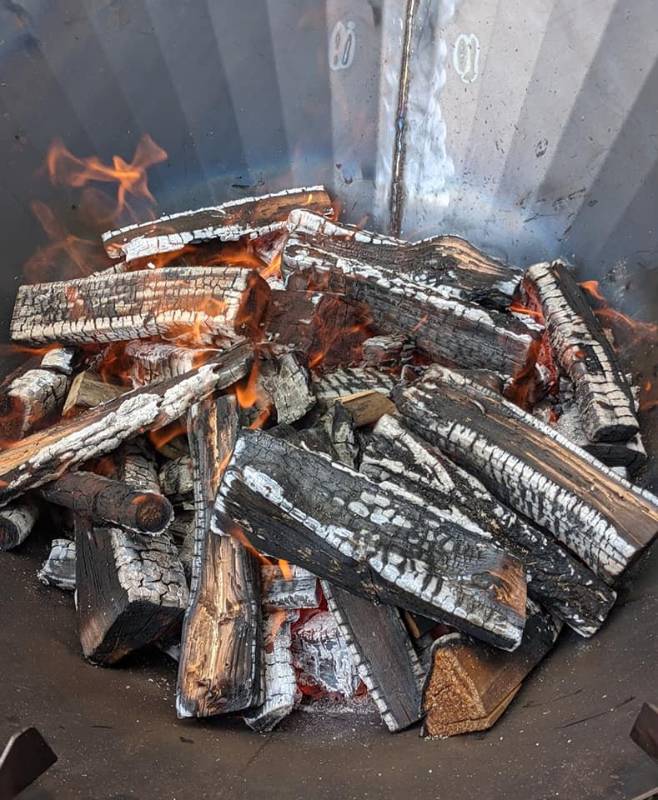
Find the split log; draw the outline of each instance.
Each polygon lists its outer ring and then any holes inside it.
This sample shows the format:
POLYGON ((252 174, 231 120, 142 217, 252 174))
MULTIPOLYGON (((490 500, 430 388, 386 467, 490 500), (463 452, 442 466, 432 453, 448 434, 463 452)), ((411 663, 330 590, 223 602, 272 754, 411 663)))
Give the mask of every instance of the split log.
POLYGON ((234 341, 237 334, 257 330, 265 311, 270 290, 265 281, 254 271, 232 268, 194 267, 172 267, 111 275, 100 273, 69 281, 19 286, 10 329, 12 339, 33 343, 62 342, 66 344, 111 342, 160 336, 175 336, 210 342, 216 337, 234 341))
POLYGON ((421 686, 424 674, 401 618, 398 610, 391 606, 376 604, 323 581, 322 586, 328 605, 351 652, 361 679, 367 687, 388 729, 394 732, 410 726, 421 718, 421 686))
POLYGON ((154 642, 179 628, 189 597, 185 576, 173 542, 169 536, 148 537, 131 534, 116 528, 95 528, 88 519, 78 516, 76 520, 76 571, 77 605, 80 639, 84 655, 92 662, 107 666, 114 664, 130 653, 154 642))
POLYGON ((217 239, 224 241, 235 241, 245 236, 258 237, 284 228, 288 216, 293 209, 304 206, 324 214, 332 213, 331 201, 323 186, 290 189, 276 193, 230 201, 218 206, 166 215, 154 221, 129 226, 103 234, 103 243, 108 254, 113 258, 124 256, 126 261, 155 254, 175 251, 187 245, 217 239))
POLYGON ((397 418, 385 416, 377 424, 363 453, 361 472, 422 507, 430 507, 461 522, 515 557, 524 565, 528 578, 527 594, 583 636, 589 636, 596 632, 604 622, 616 599, 616 593, 602 580, 561 547, 554 538, 498 502, 479 480, 452 462, 438 450, 405 428, 397 418))
POLYGON ((128 390, 124 387, 101 381, 99 377, 88 371, 80 372, 73 380, 62 409, 62 416, 68 416, 86 409, 95 407, 119 396, 128 390))
POLYGON ((140 341, 133 341, 126 344, 125 353, 130 362, 130 376, 133 387, 141 386, 181 375, 205 363, 219 353, 218 348, 188 348, 162 342, 140 341))
POLYGON ((538 607, 529 605, 528 615, 522 643, 513 653, 505 653, 458 634, 449 634, 436 640, 433 647, 432 664, 423 693, 423 708, 426 713, 424 731, 426 735, 443 737, 489 729, 506 709, 520 689, 524 679, 552 648, 562 626, 538 607))
POLYGON ((394 496, 350 468, 332 463, 323 456, 310 453, 259 431, 243 431, 237 443, 218 495, 212 528, 221 531, 226 516, 241 526, 246 537, 257 550, 300 565, 342 587, 373 600, 391 603, 462 628, 502 648, 513 649, 520 641, 524 620, 526 590, 522 564, 454 521, 445 519, 394 496))
POLYGON ((182 376, 134 390, 100 406, 45 430, 31 435, 0 454, 0 505, 5 503, 30 488, 37 487, 55 478, 75 465, 115 450, 123 441, 147 430, 156 430, 178 419, 192 403, 217 390, 225 389, 246 375, 251 365, 252 347, 244 343, 221 354, 210 362, 182 376))
POLYGON ((49 369, 67 376, 72 376, 74 370, 74 366, 77 356, 77 350, 73 348, 61 347, 56 347, 49 350, 43 357, 41 361, 41 367, 44 369, 49 369))
POLYGON ((167 461, 161 469, 159 475, 159 480, 163 494, 178 502, 192 496, 194 485, 193 468, 192 459, 188 456, 181 456, 179 458, 167 461))
MULTIPOLYGON (((526 365, 536 346, 539 334, 519 319, 495 309, 487 309, 454 293, 448 286, 416 283, 415 276, 397 269, 344 259, 333 265, 322 260, 310 265, 298 258, 299 248, 295 230, 297 217, 293 215, 289 225, 292 231, 284 249, 282 266, 287 288, 321 290, 344 294, 348 300, 367 304, 375 326, 383 333, 401 334, 414 340, 417 347, 435 359, 449 361, 463 367, 487 367, 508 375, 518 374, 526 365)), ((323 223, 319 217, 318 230, 322 233, 323 223)))
POLYGON ((173 511, 170 501, 163 495, 155 492, 132 489, 128 484, 89 472, 71 472, 50 483, 41 490, 41 496, 49 502, 69 508, 79 514, 91 517, 96 523, 117 525, 124 529, 154 536, 164 532, 173 518, 173 511))
POLYGON ((536 264, 527 271, 527 279, 531 281, 542 307, 550 340, 557 360, 573 382, 585 433, 590 441, 625 441, 636 435, 639 430, 633 396, 610 343, 595 316, 583 292, 566 266, 559 261, 536 264))
POLYGON ((203 717, 245 709, 259 702, 261 673, 261 633, 259 568, 253 555, 232 534, 227 524, 215 536, 209 527, 213 504, 237 435, 238 418, 234 403, 228 398, 215 399, 211 397, 190 407, 188 428, 190 448, 194 470, 195 514, 195 547, 192 568, 191 599, 184 621, 178 676, 176 707, 179 718, 192 716, 203 717))
POLYGON ((395 404, 384 394, 375 390, 368 390, 338 398, 338 402, 349 412, 356 427, 361 427, 373 424, 383 416, 395 411, 395 404))
POLYGON ((297 685, 291 650, 291 623, 299 617, 296 611, 273 610, 264 615, 264 703, 248 712, 244 718, 247 725, 254 730, 263 733, 270 731, 293 710, 299 692, 297 685))
POLYGON ((317 398, 326 402, 365 391, 378 391, 386 395, 390 394, 397 380, 389 373, 378 369, 358 367, 340 367, 324 374, 314 381, 314 391, 317 398))
POLYGON ((52 540, 50 553, 37 574, 40 581, 45 585, 53 586, 66 591, 74 591, 76 587, 76 553, 74 541, 60 538, 52 540))
POLYGON ((279 565, 268 564, 261 566, 262 606, 269 610, 298 610, 318 607, 319 603, 317 577, 310 572, 296 565, 289 565, 290 577, 284 576, 279 565))
POLYGON ((315 404, 316 399, 312 389, 310 375, 306 365, 298 353, 286 353, 276 361, 276 377, 266 386, 270 391, 276 412, 278 423, 290 423, 300 420, 315 404))
POLYGON ((36 425, 57 412, 63 404, 68 384, 68 376, 49 369, 31 369, 14 379, 0 396, 0 428, 7 439, 15 440, 21 437, 36 425))
POLYGON ((422 380, 394 392, 394 400, 407 425, 419 435, 438 447, 464 468, 478 476, 492 493, 540 526, 545 528, 577 555, 598 575, 609 583, 618 577, 654 539, 658 529, 658 498, 628 483, 547 425, 481 386, 448 369, 434 365, 428 369, 422 380))
POLYGON ((465 240, 455 236, 439 236, 411 243, 331 221, 302 208, 291 212, 288 221, 289 236, 285 248, 285 261, 299 270, 330 270, 336 273, 348 273, 359 270, 376 274, 382 271, 397 272, 418 286, 439 290, 445 297, 469 300, 506 310, 524 274, 520 270, 511 268, 486 255, 465 240))
POLYGON ((38 506, 28 498, 21 501, 0 509, 0 551, 6 551, 21 545, 29 535, 38 517, 38 506))
POLYGON ((412 358, 414 350, 413 342, 403 336, 380 335, 368 338, 363 344, 363 360, 367 366, 378 368, 397 367, 406 363, 412 358))

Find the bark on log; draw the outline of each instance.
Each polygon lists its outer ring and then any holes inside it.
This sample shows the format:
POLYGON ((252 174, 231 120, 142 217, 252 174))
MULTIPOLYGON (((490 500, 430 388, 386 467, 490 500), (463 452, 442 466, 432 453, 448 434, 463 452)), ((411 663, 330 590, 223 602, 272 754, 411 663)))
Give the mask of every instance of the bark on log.
POLYGON ((126 261, 158 253, 172 252, 188 245, 215 239, 233 241, 245 236, 260 237, 270 232, 283 229, 289 214, 295 207, 306 206, 322 214, 332 213, 331 201, 323 186, 290 189, 276 193, 230 201, 218 206, 166 215, 154 221, 129 226, 103 234, 103 242, 108 255, 113 258, 125 257, 126 261))
POLYGON ((128 392, 116 399, 43 431, 33 434, 0 454, 0 504, 4 504, 29 488, 37 487, 57 477, 72 466, 115 450, 123 441, 145 431, 158 429, 178 419, 192 403, 216 391, 227 388, 246 375, 251 365, 252 349, 250 345, 244 344, 227 351, 203 366, 182 376, 128 392))
POLYGON ((562 626, 535 605, 532 611, 530 605, 522 643, 514 653, 504 653, 460 634, 449 634, 436 640, 433 648, 432 665, 423 693, 423 706, 426 716, 424 731, 426 735, 444 737, 490 728, 506 709, 521 687, 523 680, 551 649, 562 626))
POLYGON ((296 611, 273 610, 264 614, 264 693, 265 699, 263 704, 249 711, 244 718, 247 725, 254 730, 261 733, 269 732, 294 709, 298 691, 291 650, 291 624, 299 617, 296 611))
POLYGON ((378 369, 358 367, 339 367, 319 377, 314 383, 314 391, 318 400, 330 401, 339 398, 370 390, 377 391, 387 395, 391 392, 396 382, 395 378, 389 373, 378 369))
POLYGON ((333 614, 357 666, 360 678, 364 682, 388 729, 393 732, 409 727, 421 718, 421 687, 424 674, 398 610, 391 606, 374 604, 323 580, 322 587, 330 610, 333 614))
POLYGON ((88 519, 78 516, 76 520, 76 572, 77 604, 80 638, 84 655, 92 662, 107 666, 114 664, 130 653, 156 641, 179 628, 189 597, 186 580, 174 545, 169 536, 147 537, 131 534, 116 528, 95 528, 88 519))
POLYGON ((18 439, 35 426, 57 412, 63 404, 68 384, 68 376, 48 369, 31 369, 13 380, 0 396, 0 428, 5 438, 12 440, 18 439))
POLYGON ((188 348, 162 342, 138 341, 132 341, 127 344, 125 350, 126 355, 130 362, 130 376, 133 387, 143 386, 153 382, 157 382, 181 375, 205 363, 220 352, 217 348, 188 348))
POLYGON ((256 331, 265 312, 270 290, 266 283, 256 272, 244 269, 203 267, 173 267, 112 275, 101 273, 69 281, 20 286, 10 327, 12 339, 33 343, 61 342, 67 344, 121 341, 159 336, 177 337, 212 343, 215 338, 233 341, 237 334, 256 331))
POLYGON ((500 499, 548 530, 605 580, 611 582, 623 572, 653 540, 658 530, 658 499, 649 493, 631 485, 545 424, 481 386, 448 369, 434 365, 417 383, 394 392, 394 400, 407 425, 480 479, 500 499))
POLYGON ((77 375, 72 382, 62 409, 62 416, 69 416, 82 410, 95 407, 119 396, 128 390, 124 387, 103 382, 96 376, 88 371, 84 371, 77 375))
POLYGON ((294 610, 316 608, 319 604, 317 577, 310 572, 296 565, 289 565, 290 577, 284 576, 279 565, 261 565, 262 606, 269 610, 294 610))
POLYGON ((422 506, 428 506, 459 520, 520 560, 524 565, 528 578, 527 594, 582 635, 589 636, 596 632, 604 622, 616 599, 616 593, 602 580, 561 547, 554 538, 498 502, 479 480, 452 462, 437 449, 405 428, 397 417, 385 416, 377 424, 363 453, 361 471, 371 479, 404 493, 405 498, 422 506))
POLYGON ((89 472, 72 472, 50 483, 41 490, 41 496, 49 502, 69 508, 79 514, 91 517, 98 524, 117 525, 126 530, 154 536, 165 532, 173 517, 173 511, 170 501, 163 495, 150 491, 133 490, 128 484, 89 472))
POLYGON ((319 269, 346 273, 355 269, 398 272, 417 285, 438 290, 446 297, 471 300, 481 304, 506 309, 520 283, 523 273, 487 256, 465 240, 455 236, 438 236, 412 243, 333 222, 305 209, 296 209, 288 217, 289 236, 284 250, 287 263, 299 270, 319 269))
POLYGON ((441 287, 416 283, 412 276, 393 268, 365 265, 357 261, 343 261, 335 267, 321 262, 308 269, 297 260, 297 246, 293 232, 286 243, 282 267, 288 289, 310 289, 344 293, 347 299, 367 304, 375 326, 383 333, 397 333, 413 338, 417 347, 435 359, 446 360, 464 367, 487 367, 508 375, 515 375, 525 367, 536 346, 538 333, 513 316, 494 309, 487 309, 471 301, 452 295, 441 287))
POLYGON ((23 543, 30 533, 38 517, 38 507, 31 499, 24 499, 0 510, 0 551, 6 551, 14 548, 23 543))
POLYGON ((50 553, 37 574, 40 581, 45 585, 53 586, 66 591, 74 591, 76 587, 76 558, 75 541, 60 538, 52 540, 50 553))
POLYGON ((623 372, 620 368, 613 349, 598 322, 584 294, 569 271, 562 262, 536 264, 527 271, 527 278, 531 281, 541 303, 551 343, 558 362, 573 381, 578 405, 586 435, 590 441, 625 441, 636 435, 639 430, 633 397, 623 372))
POLYGON ((254 556, 224 527, 217 536, 211 532, 210 523, 214 501, 236 438, 238 421, 234 403, 228 398, 215 399, 211 397, 191 407, 188 427, 195 482, 195 550, 192 568, 191 601, 185 616, 178 675, 176 708, 179 718, 192 716, 203 717, 245 709, 259 702, 261 671, 261 634, 259 569, 254 556))
POLYGON ((455 522, 443 519, 385 492, 357 472, 258 431, 242 431, 217 497, 213 528, 220 531, 227 516, 241 525, 248 540, 261 552, 296 563, 342 587, 371 599, 393 604, 452 624, 503 648, 512 649, 520 642, 525 612, 525 581, 520 563, 455 522))

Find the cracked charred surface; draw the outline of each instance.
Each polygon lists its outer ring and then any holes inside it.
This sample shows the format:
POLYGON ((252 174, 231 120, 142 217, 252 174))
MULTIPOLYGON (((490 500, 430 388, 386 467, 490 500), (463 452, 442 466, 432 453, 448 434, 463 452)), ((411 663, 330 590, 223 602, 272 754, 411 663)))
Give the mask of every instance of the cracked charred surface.
POLYGON ((74 591, 76 587, 76 555, 75 542, 69 539, 57 538, 52 541, 50 553, 37 573, 37 577, 43 584, 53 586, 68 591, 74 591))
POLYGON ((38 507, 32 499, 28 497, 0 509, 0 551, 10 550, 22 544, 31 532, 38 517, 38 507))
POLYGON ((157 382, 182 375, 194 368, 203 364, 218 354, 219 350, 215 348, 189 348, 163 342, 139 341, 131 341, 126 345, 125 352, 130 361, 130 376, 133 387, 143 386, 153 382, 157 382))
POLYGON ((582 635, 589 636, 596 632, 605 620, 616 599, 616 593, 602 580, 560 546, 554 538, 515 513, 496 499, 478 479, 455 464, 434 447, 404 427, 399 418, 385 415, 374 428, 363 454, 361 471, 373 480, 404 489, 408 497, 422 506, 428 506, 470 528, 520 560, 528 573, 528 594, 582 635))
POLYGON ((62 472, 76 464, 115 450, 123 441, 147 430, 155 430, 172 422, 185 413, 190 404, 214 391, 226 388, 242 378, 248 373, 252 357, 251 345, 243 344, 221 354, 208 363, 182 376, 134 390, 76 417, 25 438, 0 454, 0 504, 4 504, 27 489, 37 487, 59 476, 62 472))
POLYGON ((315 608, 319 606, 318 585, 317 576, 297 565, 289 565, 290 575, 285 577, 278 565, 264 563, 261 567, 261 579, 262 593, 261 600, 263 607, 269 610, 294 610, 315 608))
POLYGON ((331 213, 333 209, 330 197, 322 186, 313 186, 286 190, 276 193, 230 201, 218 206, 166 215, 154 221, 130 226, 107 232, 102 237, 106 252, 113 258, 124 257, 128 261, 150 255, 178 250, 187 245, 211 240, 234 241, 244 236, 259 237, 284 228, 290 212, 298 206, 306 206, 322 214, 331 213))
POLYGON ((235 340, 236 335, 257 328, 266 309, 269 287, 257 272, 239 268, 193 267, 174 267, 117 274, 100 273, 74 280, 21 286, 18 291, 11 324, 11 339, 35 344, 57 342, 66 344, 111 342, 160 336, 182 336, 194 331, 194 338, 211 340, 215 337, 224 337, 229 341, 235 340))
POLYGON ((393 398, 406 424, 419 435, 437 446, 464 468, 476 475, 499 498, 551 533, 577 555, 597 574, 609 583, 615 580, 654 539, 658 529, 658 500, 650 493, 633 486, 542 422, 462 375, 434 364, 416 384, 395 390, 393 398))
POLYGON ((211 397, 190 407, 188 422, 190 451, 193 465, 195 502, 194 553, 192 561, 191 600, 184 620, 178 676, 176 705, 178 717, 202 717, 242 710, 260 701, 261 648, 260 576, 255 557, 225 527, 218 536, 212 533, 210 525, 214 501, 237 436, 238 416, 233 399, 211 397))
POLYGON ((536 264, 527 271, 527 279, 532 281, 541 303, 550 340, 557 359, 574 384, 576 399, 586 436, 592 442, 626 441, 640 432, 632 393, 612 347, 575 279, 563 263, 556 261, 536 264))
POLYGON ((442 518, 380 488, 358 472, 258 431, 244 431, 238 440, 217 497, 213 528, 221 532, 228 518, 241 525, 247 538, 258 550, 302 566, 340 586, 374 600, 397 605, 459 627, 500 647, 512 649, 519 644, 524 622, 526 587, 521 563, 457 523, 442 518))
POLYGON ((50 369, 30 369, 14 379, 0 397, 0 428, 3 437, 14 440, 25 434, 38 423, 57 411, 62 407, 68 386, 68 376, 50 369))

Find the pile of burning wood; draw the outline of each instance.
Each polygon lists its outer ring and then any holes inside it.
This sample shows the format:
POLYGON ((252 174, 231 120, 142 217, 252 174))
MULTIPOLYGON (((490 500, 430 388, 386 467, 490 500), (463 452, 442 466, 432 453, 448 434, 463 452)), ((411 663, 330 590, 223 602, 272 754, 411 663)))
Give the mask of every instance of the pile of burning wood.
POLYGON ((1 417, 4 445, 0 460, 0 547, 20 545, 40 514, 58 536, 39 575, 44 582, 75 591, 83 655, 97 664, 111 665, 138 649, 155 643, 178 656, 177 710, 180 717, 240 712, 252 729, 269 730, 307 695, 370 696, 392 732, 424 718, 427 734, 446 735, 487 728, 503 713, 528 673, 552 647, 563 625, 589 637, 603 625, 616 599, 615 585, 657 534, 658 500, 619 474, 644 460, 632 392, 607 338, 568 268, 559 262, 537 264, 525 272, 505 266, 457 237, 441 236, 412 244, 337 223, 326 191, 316 186, 174 215, 107 233, 103 243, 116 265, 86 278, 20 287, 10 328, 14 341, 41 349, 3 383, 1 417))

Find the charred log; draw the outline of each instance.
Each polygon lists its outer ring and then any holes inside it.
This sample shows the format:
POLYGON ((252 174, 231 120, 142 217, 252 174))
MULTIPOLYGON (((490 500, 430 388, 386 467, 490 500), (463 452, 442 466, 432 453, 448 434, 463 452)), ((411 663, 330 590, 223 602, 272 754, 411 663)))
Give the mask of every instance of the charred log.
POLYGON ((414 345, 410 340, 403 336, 380 335, 368 338, 363 344, 363 360, 367 366, 378 368, 395 368, 408 362, 413 357, 414 345))
POLYGON ((256 330, 265 311, 270 289, 257 272, 242 269, 202 267, 170 268, 131 272, 118 275, 102 273, 69 281, 19 286, 11 324, 11 335, 14 340, 36 343, 61 342, 66 344, 107 342, 147 338, 153 336, 176 336, 211 342, 217 337, 233 342, 238 334, 256 330))
POLYGON ((161 469, 159 473, 159 480, 163 493, 175 502, 179 502, 192 496, 194 487, 193 466, 190 456, 182 456, 176 459, 168 460, 161 469))
POLYGON ((0 396, 0 428, 5 438, 13 440, 18 439, 31 429, 61 409, 65 397, 68 384, 68 376, 49 369, 31 369, 14 379, 0 396))
POLYGON ((68 416, 89 408, 93 408, 103 403, 116 398, 127 391, 126 388, 104 382, 88 371, 80 372, 73 380, 62 409, 62 416, 68 416))
POLYGON ((304 569, 295 565, 289 565, 290 575, 285 577, 278 565, 261 565, 262 606, 270 610, 296 610, 318 607, 319 601, 317 579, 315 575, 304 569))
POLYGON ((319 400, 329 401, 367 391, 378 391, 387 396, 395 385, 395 378, 389 373, 378 369, 358 367, 340 367, 324 374, 314 382, 314 391, 319 400))
POLYGON ((578 556, 598 575, 609 582, 618 577, 654 539, 658 529, 658 498, 631 485, 545 424, 481 386, 448 369, 434 365, 418 383, 394 392, 394 400, 406 423, 418 434, 437 446, 468 471, 477 475, 496 496, 550 532, 578 556))
POLYGON ((397 498, 347 467, 330 463, 324 456, 312 454, 259 431, 242 432, 218 494, 213 528, 221 531, 227 517, 240 524, 252 545, 262 552, 302 566, 340 586, 372 600, 390 603, 460 627, 504 648, 512 649, 520 642, 525 610, 525 581, 520 563, 458 524, 397 498))
POLYGON ((53 586, 68 591, 74 591, 76 587, 76 558, 75 541, 60 538, 52 540, 51 550, 46 560, 36 575, 44 585, 53 586))
POLYGON ((177 687, 177 712, 179 717, 203 717, 245 709, 259 701, 261 672, 260 653, 261 635, 259 570, 253 555, 230 534, 230 527, 223 527, 218 536, 211 533, 210 524, 214 500, 235 442, 238 422, 234 404, 227 398, 215 399, 211 397, 191 407, 188 426, 191 456, 194 468, 195 514, 195 546, 192 566, 191 599, 184 621, 177 687))
POLYGON ((0 551, 6 551, 21 545, 29 535, 38 517, 38 507, 31 499, 25 499, 0 509, 0 551))
POLYGON ((145 431, 158 429, 174 421, 184 413, 190 404, 214 391, 226 388, 246 375, 251 364, 252 350, 249 345, 240 345, 218 356, 210 362, 182 376, 134 390, 98 407, 43 431, 33 434, 0 454, 0 503, 4 504, 29 488, 37 487, 57 477, 72 466, 115 450, 123 441, 145 431))
POLYGON ((77 352, 75 348, 59 347, 55 347, 47 351, 40 362, 43 369, 49 369, 67 376, 72 375, 77 357, 77 352))
POLYGON ((188 348, 162 342, 134 341, 126 345, 125 352, 130 361, 130 376, 133 387, 141 386, 179 376, 205 363, 220 352, 215 348, 188 348))

